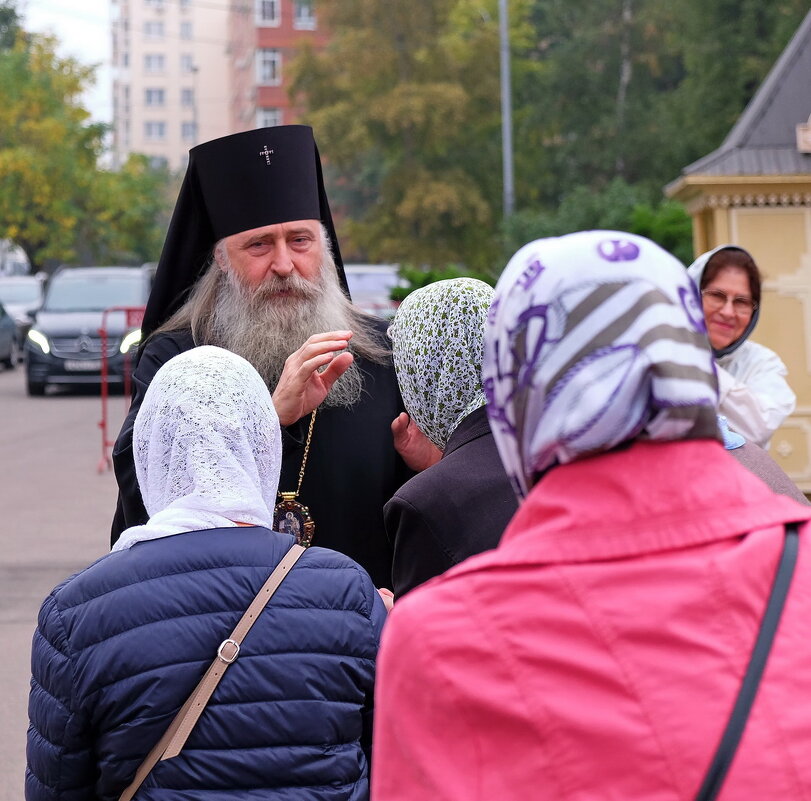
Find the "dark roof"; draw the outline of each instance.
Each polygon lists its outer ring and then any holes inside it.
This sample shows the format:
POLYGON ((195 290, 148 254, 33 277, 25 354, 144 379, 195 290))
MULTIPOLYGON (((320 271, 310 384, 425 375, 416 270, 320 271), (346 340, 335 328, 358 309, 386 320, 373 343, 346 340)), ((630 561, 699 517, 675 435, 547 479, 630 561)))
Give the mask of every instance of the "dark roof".
POLYGON ((797 151, 796 125, 806 123, 811 115, 811 11, 809 11, 793 37, 744 111, 719 148, 683 169, 683 176, 698 174, 725 176, 811 174, 811 155, 797 151))

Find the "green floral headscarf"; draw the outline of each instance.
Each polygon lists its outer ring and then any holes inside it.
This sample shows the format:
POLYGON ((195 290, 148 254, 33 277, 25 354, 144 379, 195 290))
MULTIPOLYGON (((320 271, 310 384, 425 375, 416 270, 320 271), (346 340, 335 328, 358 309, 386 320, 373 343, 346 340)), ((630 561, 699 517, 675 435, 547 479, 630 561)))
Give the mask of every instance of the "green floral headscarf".
POLYGON ((413 292, 403 301, 389 329, 396 372, 403 400, 407 411, 418 427, 435 445, 444 450, 448 440, 460 422, 474 410, 486 404, 481 382, 484 328, 494 289, 483 282, 469 277, 436 282, 413 292))

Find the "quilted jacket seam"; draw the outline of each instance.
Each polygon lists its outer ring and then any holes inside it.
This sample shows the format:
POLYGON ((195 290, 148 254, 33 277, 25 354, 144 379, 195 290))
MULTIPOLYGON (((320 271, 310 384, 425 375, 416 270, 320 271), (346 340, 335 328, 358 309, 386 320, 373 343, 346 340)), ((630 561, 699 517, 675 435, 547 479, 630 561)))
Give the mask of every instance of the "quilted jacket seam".
MULTIPOLYGON (((62 608, 67 612, 102 598, 113 593, 139 585, 144 586, 154 581, 160 581, 177 576, 192 575, 199 573, 215 573, 224 570, 228 571, 236 569, 248 569, 265 570, 269 572, 273 569, 274 565, 229 563, 228 565, 203 567, 185 570, 177 570, 154 576, 137 578, 131 582, 119 585, 108 590, 83 599, 73 604, 65 604, 62 608)), ((303 562, 296 566, 296 570, 356 570, 356 566, 347 564, 335 565, 310 565, 303 562)), ((261 585, 256 588, 257 592, 261 585)))
MULTIPOLYGON (((76 653, 77 657, 88 649, 97 647, 101 643, 109 642, 117 638, 147 627, 161 624, 176 620, 189 620, 214 615, 235 615, 234 626, 247 607, 248 606, 232 609, 219 609, 191 614, 187 614, 180 612, 176 615, 162 617, 146 621, 101 638, 97 640, 87 641, 76 653)), ((332 612, 343 614, 355 614, 368 620, 370 619, 368 615, 357 609, 344 609, 332 607, 325 607, 312 604, 307 606, 278 603, 274 600, 268 607, 280 610, 298 610, 305 611, 314 610, 332 612)), ((227 636, 228 632, 223 631, 223 637, 227 636)), ((214 653, 210 658, 214 659, 214 653)))
MULTIPOLYGON (((63 653, 59 648, 54 649, 64 656, 68 663, 70 672, 68 694, 68 702, 65 706, 68 713, 65 718, 60 740, 64 745, 53 744, 64 753, 65 749, 64 742, 66 733, 75 713, 74 709, 75 677, 75 659, 68 634, 62 618, 62 614, 56 594, 51 592, 53 603, 49 616, 53 617, 56 624, 63 634, 67 653, 63 653)), ((55 784, 51 789, 55 790, 60 796, 62 792, 64 760, 60 759, 55 784)), ((51 695, 47 689, 46 694, 51 695)), ((50 641, 46 640, 50 646, 50 641)))

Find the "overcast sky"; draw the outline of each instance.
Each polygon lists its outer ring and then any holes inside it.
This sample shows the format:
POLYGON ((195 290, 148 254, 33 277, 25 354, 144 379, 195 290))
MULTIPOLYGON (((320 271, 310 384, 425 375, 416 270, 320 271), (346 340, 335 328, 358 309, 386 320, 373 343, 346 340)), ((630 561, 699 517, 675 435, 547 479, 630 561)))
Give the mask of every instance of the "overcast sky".
POLYGON ((84 103, 96 121, 112 122, 111 69, 110 0, 18 0, 18 9, 23 16, 25 28, 30 31, 54 34, 61 41, 60 54, 73 57, 85 64, 91 65, 98 64, 96 85, 85 95, 84 103))

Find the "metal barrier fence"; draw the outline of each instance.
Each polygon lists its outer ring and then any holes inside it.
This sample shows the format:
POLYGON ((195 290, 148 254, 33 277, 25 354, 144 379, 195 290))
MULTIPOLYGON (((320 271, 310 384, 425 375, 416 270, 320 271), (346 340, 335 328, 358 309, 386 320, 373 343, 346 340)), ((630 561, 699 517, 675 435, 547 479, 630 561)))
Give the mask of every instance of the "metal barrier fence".
MULTIPOLYGON (((124 313, 126 317, 124 336, 129 329, 140 328, 144 316, 145 306, 115 306, 104 309, 99 333, 101 340, 101 374, 100 389, 102 410, 99 424, 102 434, 102 455, 97 468, 99 473, 112 467, 111 450, 116 440, 109 438, 108 427, 109 420, 108 405, 110 377, 108 343, 109 338, 108 327, 108 315, 114 313, 124 313)), ((124 354, 122 373, 123 379, 123 390, 127 410, 131 402, 131 394, 132 354, 137 351, 137 346, 128 349, 124 354)))

